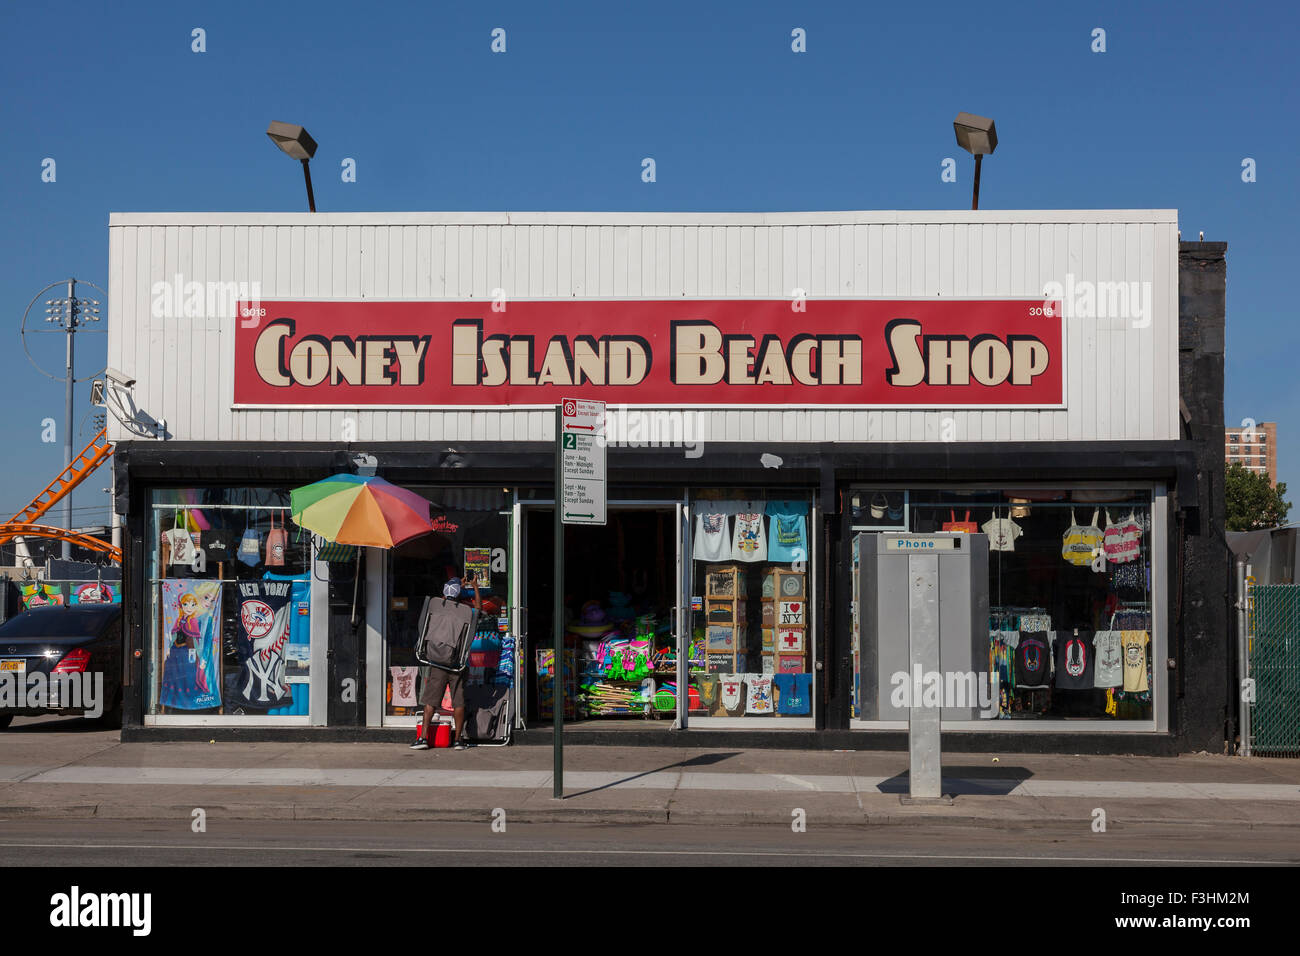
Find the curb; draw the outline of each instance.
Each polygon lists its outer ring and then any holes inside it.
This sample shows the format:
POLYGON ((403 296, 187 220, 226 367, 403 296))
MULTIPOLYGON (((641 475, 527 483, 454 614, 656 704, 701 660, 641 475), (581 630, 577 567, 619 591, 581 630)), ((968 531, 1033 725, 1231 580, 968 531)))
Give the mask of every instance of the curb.
MULTIPOLYGON (((784 810, 684 810, 668 808, 610 809, 571 807, 506 809, 507 818, 510 823, 616 825, 790 826, 790 818, 784 810)), ((382 823, 389 822, 469 823, 491 824, 491 809, 463 808, 395 807, 359 812, 357 808, 331 805, 259 804, 204 805, 208 821, 270 821, 382 823)), ((810 813, 807 826, 916 827, 950 827, 983 828, 1012 825, 1016 830, 1085 826, 1076 818, 1041 816, 998 819, 967 813, 950 814, 925 810, 903 813, 855 810, 810 813)), ((193 805, 139 806, 76 804, 63 807, 39 806, 0 806, 0 822, 16 820, 173 820, 188 827, 194 809, 193 805)), ((1200 818, 1138 817, 1111 817, 1107 824, 1111 830, 1134 826, 1208 829, 1220 825, 1200 818)), ((1247 829, 1300 829, 1300 821, 1238 821, 1235 826, 1247 829)))

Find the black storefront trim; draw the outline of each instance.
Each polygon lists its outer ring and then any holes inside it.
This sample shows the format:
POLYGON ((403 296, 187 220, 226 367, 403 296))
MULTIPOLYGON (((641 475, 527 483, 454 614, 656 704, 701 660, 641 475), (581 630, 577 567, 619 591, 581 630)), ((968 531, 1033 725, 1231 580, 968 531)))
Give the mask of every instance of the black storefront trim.
MULTIPOLYGON (((1004 480, 1012 470, 1017 481, 1051 480, 1174 479, 1181 487, 1196 487, 1195 444, 1188 441, 1122 442, 1050 442, 933 442, 705 443, 700 457, 688 459, 679 449, 609 447, 608 471, 611 484, 686 483, 809 485, 820 489, 825 507, 837 481, 1004 480), (776 467, 764 466, 763 456, 774 456, 782 462, 776 467)), ((298 481, 353 470, 352 457, 365 452, 376 457, 380 476, 400 481, 472 483, 506 483, 549 486, 554 463, 554 448, 549 442, 403 443, 334 444, 294 443, 121 442, 115 454, 119 513, 127 513, 132 480, 163 484, 298 481)))

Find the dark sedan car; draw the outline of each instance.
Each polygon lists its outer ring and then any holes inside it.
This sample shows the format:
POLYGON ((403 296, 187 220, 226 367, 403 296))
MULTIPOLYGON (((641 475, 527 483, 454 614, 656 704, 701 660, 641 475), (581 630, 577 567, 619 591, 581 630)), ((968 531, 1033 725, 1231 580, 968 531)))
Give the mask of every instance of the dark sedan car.
POLYGON ((15 716, 36 716, 50 714, 96 716, 111 726, 120 720, 122 658, 121 605, 80 605, 33 608, 0 625, 0 729, 6 728, 15 716))

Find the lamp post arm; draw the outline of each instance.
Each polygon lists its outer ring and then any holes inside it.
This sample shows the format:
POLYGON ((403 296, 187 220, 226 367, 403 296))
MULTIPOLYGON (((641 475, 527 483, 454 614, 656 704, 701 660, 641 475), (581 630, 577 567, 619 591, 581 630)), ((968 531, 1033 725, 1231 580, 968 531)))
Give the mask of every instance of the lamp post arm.
POLYGON ((315 214, 316 210, 308 159, 301 160, 304 171, 304 175, 309 205, 309 211, 315 214))

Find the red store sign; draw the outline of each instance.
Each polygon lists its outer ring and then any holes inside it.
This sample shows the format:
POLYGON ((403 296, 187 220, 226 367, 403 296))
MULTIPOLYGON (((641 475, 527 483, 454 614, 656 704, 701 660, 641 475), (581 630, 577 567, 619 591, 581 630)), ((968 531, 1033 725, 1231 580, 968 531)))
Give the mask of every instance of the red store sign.
POLYGON ((510 302, 497 312, 491 302, 332 301, 260 302, 252 313, 241 303, 236 329, 234 401, 237 406, 356 407, 447 407, 552 406, 563 396, 642 406, 924 407, 1064 407, 1063 327, 1059 303, 1025 299, 933 300, 807 300, 797 311, 789 300, 691 300, 559 300, 510 302))

